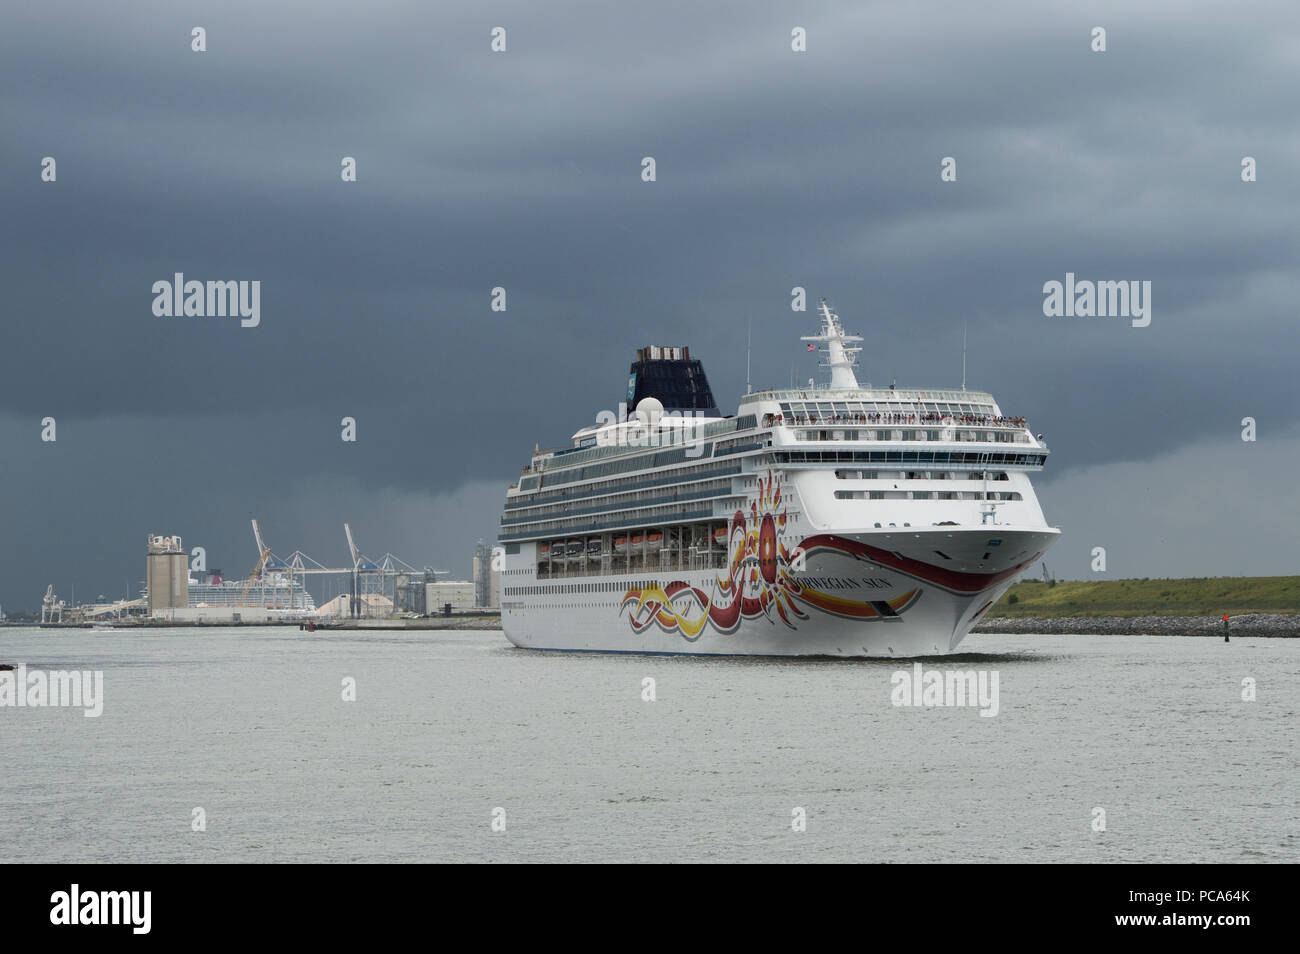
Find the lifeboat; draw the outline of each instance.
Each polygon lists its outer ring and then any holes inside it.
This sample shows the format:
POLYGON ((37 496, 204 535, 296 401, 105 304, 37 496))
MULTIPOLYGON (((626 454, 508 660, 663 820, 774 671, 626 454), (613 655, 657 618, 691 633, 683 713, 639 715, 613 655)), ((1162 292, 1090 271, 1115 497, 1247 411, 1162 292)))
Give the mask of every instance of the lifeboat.
POLYGON ((614 551, 617 553, 625 553, 627 549, 629 540, 627 536, 619 536, 615 538, 614 545, 614 551))
POLYGON ((716 546, 721 547, 725 547, 728 537, 728 532, 726 528, 717 528, 713 534, 713 541, 716 546))
POLYGON ((656 548, 661 548, 663 544, 663 532, 655 531, 646 534, 645 545, 647 549, 656 548))

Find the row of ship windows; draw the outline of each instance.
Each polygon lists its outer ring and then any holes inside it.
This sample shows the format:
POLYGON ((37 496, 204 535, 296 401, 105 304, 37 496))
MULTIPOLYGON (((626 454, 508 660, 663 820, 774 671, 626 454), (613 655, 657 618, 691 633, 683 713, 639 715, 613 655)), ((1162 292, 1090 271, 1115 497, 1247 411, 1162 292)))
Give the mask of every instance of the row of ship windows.
MULTIPOLYGON (((649 454, 636 454, 580 467, 567 467, 557 470, 545 470, 541 476, 541 487, 545 488, 561 484, 567 484, 616 474, 645 469, 659 469, 689 460, 712 457, 714 449, 709 442, 697 442, 690 445, 658 450, 649 454)), ((752 414, 740 420, 748 422, 744 428, 738 426, 735 430, 749 430, 754 428, 756 423, 752 414)), ((760 440, 756 434, 752 440, 760 440)), ((770 444, 770 435, 765 439, 770 444)))
POLYGON ((815 413, 820 417, 835 416, 842 417, 848 414, 933 414, 951 416, 976 414, 974 415, 993 416, 994 410, 993 405, 964 403, 934 402, 926 401, 906 404, 887 402, 800 402, 781 402, 782 414, 788 417, 792 414, 806 417, 815 413))
POLYGON ((555 595, 585 593, 625 593, 631 589, 643 590, 654 584, 653 581, 640 580, 631 582, 606 581, 565 584, 543 584, 513 587, 504 587, 506 596, 538 595, 555 595))
MULTIPOLYGON (((946 480, 983 480, 985 471, 960 472, 940 471, 898 471, 856 470, 836 469, 835 476, 839 479, 946 480)), ((993 481, 1006 481, 1010 479, 1005 471, 987 471, 987 479, 993 481)))
MULTIPOLYGON (((554 472, 548 471, 543 473, 541 487, 546 488, 561 484, 568 484, 633 471, 648 469, 658 469, 687 460, 687 448, 679 448, 668 450, 660 450, 651 454, 642 454, 581 467, 567 468, 554 472)), ((698 458, 707 451, 706 445, 696 445, 691 448, 691 457, 698 458)))
POLYGON ((692 547, 684 549, 670 550, 666 549, 651 553, 629 554, 607 554, 597 557, 576 557, 553 563, 544 556, 536 569, 538 579, 602 576, 625 576, 630 573, 651 571, 676 573, 723 569, 727 566, 728 554, 722 550, 705 551, 692 547))
POLYGON ((986 451, 977 453, 937 451, 933 452, 901 451, 810 451, 806 452, 778 452, 771 456, 779 463, 896 463, 941 464, 980 466, 1042 466, 1045 462, 1046 454, 1011 453, 986 451))
POLYGON ((794 433, 796 441, 828 441, 832 440, 865 441, 995 442, 1000 443, 1028 442, 1029 438, 1022 433, 1010 431, 986 431, 950 430, 947 436, 940 430, 894 429, 837 429, 797 429, 794 433))
MULTIPOLYGON (((515 533, 525 532, 532 533, 545 529, 561 533, 568 529, 592 524, 594 518, 598 518, 608 526, 630 523, 654 523, 655 517, 678 517, 693 513, 698 510, 709 511, 714 503, 727 498, 716 497, 711 500, 646 508, 605 511, 592 515, 561 519, 544 519, 511 523, 508 529, 515 533)), ((738 499, 734 502, 738 505, 744 502, 738 499)))
POLYGON ((602 601, 595 601, 575 603, 530 604, 523 602, 508 602, 503 600, 502 610, 508 610, 520 614, 562 611, 581 608, 605 608, 615 610, 620 609, 623 605, 621 601, 606 602, 602 601))
MULTIPOLYGON (((684 442, 703 441, 723 435, 755 429, 757 424, 756 414, 747 414, 725 420, 694 424, 677 432, 660 433, 661 446, 666 442, 674 445, 684 442)), ((567 448, 555 453, 552 457, 534 461, 534 466, 542 470, 548 479, 558 468, 571 468, 575 465, 608 456, 619 456, 624 449, 616 447, 612 450, 607 447, 567 448)))
MULTIPOLYGON (((528 498, 525 505, 536 503, 585 497, 598 495, 599 491, 611 491, 637 485, 647 480, 648 476, 644 474, 635 476, 594 482, 575 487, 544 493, 528 498)), ((733 463, 720 467, 716 461, 708 461, 704 463, 671 469, 666 476, 653 479, 654 484, 659 485, 678 482, 697 475, 711 475, 735 471, 737 464, 733 463)), ((519 498, 508 501, 509 505, 520 505, 519 498)))
MULTIPOLYGON (((583 508, 587 512, 603 512, 612 508, 635 506, 639 503, 665 498, 676 499, 678 492, 674 490, 666 492, 662 489, 654 488, 647 490, 611 495, 604 495, 589 508, 583 508)), ((520 518, 541 518, 551 514, 561 514, 573 512, 579 501, 574 501, 538 507, 518 508, 510 512, 511 523, 520 518)), ((722 493, 730 490, 730 480, 714 480, 694 483, 682 488, 681 492, 692 495, 711 492, 722 493)), ((503 523, 507 522, 503 516, 503 523)))
POLYGON ((978 491, 886 491, 882 490, 858 491, 836 490, 834 494, 835 499, 848 500, 932 500, 1002 500, 1007 501, 1024 499, 1020 492, 990 492, 986 495, 978 491))

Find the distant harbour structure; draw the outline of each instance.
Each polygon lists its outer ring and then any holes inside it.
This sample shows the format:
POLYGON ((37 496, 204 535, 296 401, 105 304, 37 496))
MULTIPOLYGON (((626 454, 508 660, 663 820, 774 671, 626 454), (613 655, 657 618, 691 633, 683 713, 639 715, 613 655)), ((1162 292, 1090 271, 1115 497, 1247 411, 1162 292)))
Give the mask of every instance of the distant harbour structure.
POLYGON ((394 595, 391 609, 393 613, 422 616, 428 614, 428 585, 437 581, 436 570, 426 566, 422 573, 397 573, 394 578, 394 595))
MULTIPOLYGON (((145 570, 140 599, 104 602, 77 608, 76 617, 90 619, 143 615, 156 624, 208 625, 253 624, 301 621, 310 618, 376 618, 438 616, 496 609, 500 603, 500 571, 494 567, 494 548, 480 540, 474 554, 474 580, 443 579, 445 572, 426 566, 421 571, 389 553, 374 561, 359 550, 349 524, 344 524, 352 566, 331 568, 296 550, 285 559, 274 554, 263 538, 257 519, 251 522, 258 558, 250 573, 230 580, 218 569, 192 568, 180 534, 148 534, 145 570), (308 574, 346 576, 346 588, 319 606, 306 585, 308 574)), ((63 622, 63 602, 56 599, 50 586, 43 607, 43 622, 63 622)))
POLYGON ((353 617, 366 618, 386 618, 395 612, 393 601, 381 594, 371 593, 358 594, 355 598, 349 593, 342 593, 311 611, 310 615, 318 619, 345 619, 353 617))
POLYGON ((477 608, 476 592, 477 588, 476 583, 469 581, 446 580, 427 584, 426 591, 427 615, 434 616, 455 613, 470 612, 477 608))
POLYGON ((473 564, 474 586, 474 607, 480 609, 500 607, 500 569, 493 566, 492 547, 480 539, 477 544, 473 564))
POLYGON ((53 584, 49 584, 43 598, 41 620, 42 625, 53 623, 61 623, 63 619, 63 611, 65 607, 65 602, 57 597, 54 591, 53 584))
POLYGON ((302 616, 315 611, 315 603, 300 577, 292 576, 286 568, 263 559, 248 580, 225 580, 220 571, 198 572, 196 579, 191 577, 187 555, 180 536, 151 534, 148 538, 146 560, 146 598, 148 616, 157 620, 218 624, 224 622, 260 622, 282 617, 302 616))
POLYGON ((159 615, 159 611, 185 608, 189 605, 188 584, 188 562, 180 536, 150 534, 147 539, 146 578, 149 616, 159 615))

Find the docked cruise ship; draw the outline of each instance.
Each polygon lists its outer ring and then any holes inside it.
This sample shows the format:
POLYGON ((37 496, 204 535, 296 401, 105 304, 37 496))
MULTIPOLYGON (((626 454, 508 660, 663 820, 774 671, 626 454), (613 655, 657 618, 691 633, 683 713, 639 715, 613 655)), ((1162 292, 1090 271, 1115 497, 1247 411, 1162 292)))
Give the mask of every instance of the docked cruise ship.
POLYGON ((827 386, 747 393, 734 416, 721 417, 699 361, 685 348, 643 348, 632 366, 626 401, 633 414, 605 412, 561 449, 537 450, 506 498, 499 539, 504 551, 501 601, 504 632, 519 647, 579 651, 760 655, 915 656, 952 652, 1025 567, 1041 557, 1061 532, 1047 525, 1029 478, 1043 467, 1049 450, 1020 417, 1004 414, 990 393, 962 390, 861 387, 854 372, 860 337, 846 334, 837 315, 822 301, 819 334, 804 336, 830 373, 827 386))
POLYGON ((198 579, 191 577, 187 582, 188 607, 258 607, 301 614, 315 612, 315 601, 300 579, 273 572, 251 583, 241 580, 224 580, 218 573, 201 575, 198 579))

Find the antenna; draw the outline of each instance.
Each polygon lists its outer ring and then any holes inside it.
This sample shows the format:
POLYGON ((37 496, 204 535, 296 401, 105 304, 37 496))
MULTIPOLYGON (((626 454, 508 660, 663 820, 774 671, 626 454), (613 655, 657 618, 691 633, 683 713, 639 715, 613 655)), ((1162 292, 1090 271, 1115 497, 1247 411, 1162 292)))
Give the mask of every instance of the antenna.
POLYGON ((967 323, 964 319, 963 328, 963 340, 962 363, 962 391, 966 391, 966 361, 967 323))
POLYGON ((750 357, 752 337, 752 317, 748 321, 747 342, 747 364, 746 387, 746 394, 752 393, 750 383, 750 357))

